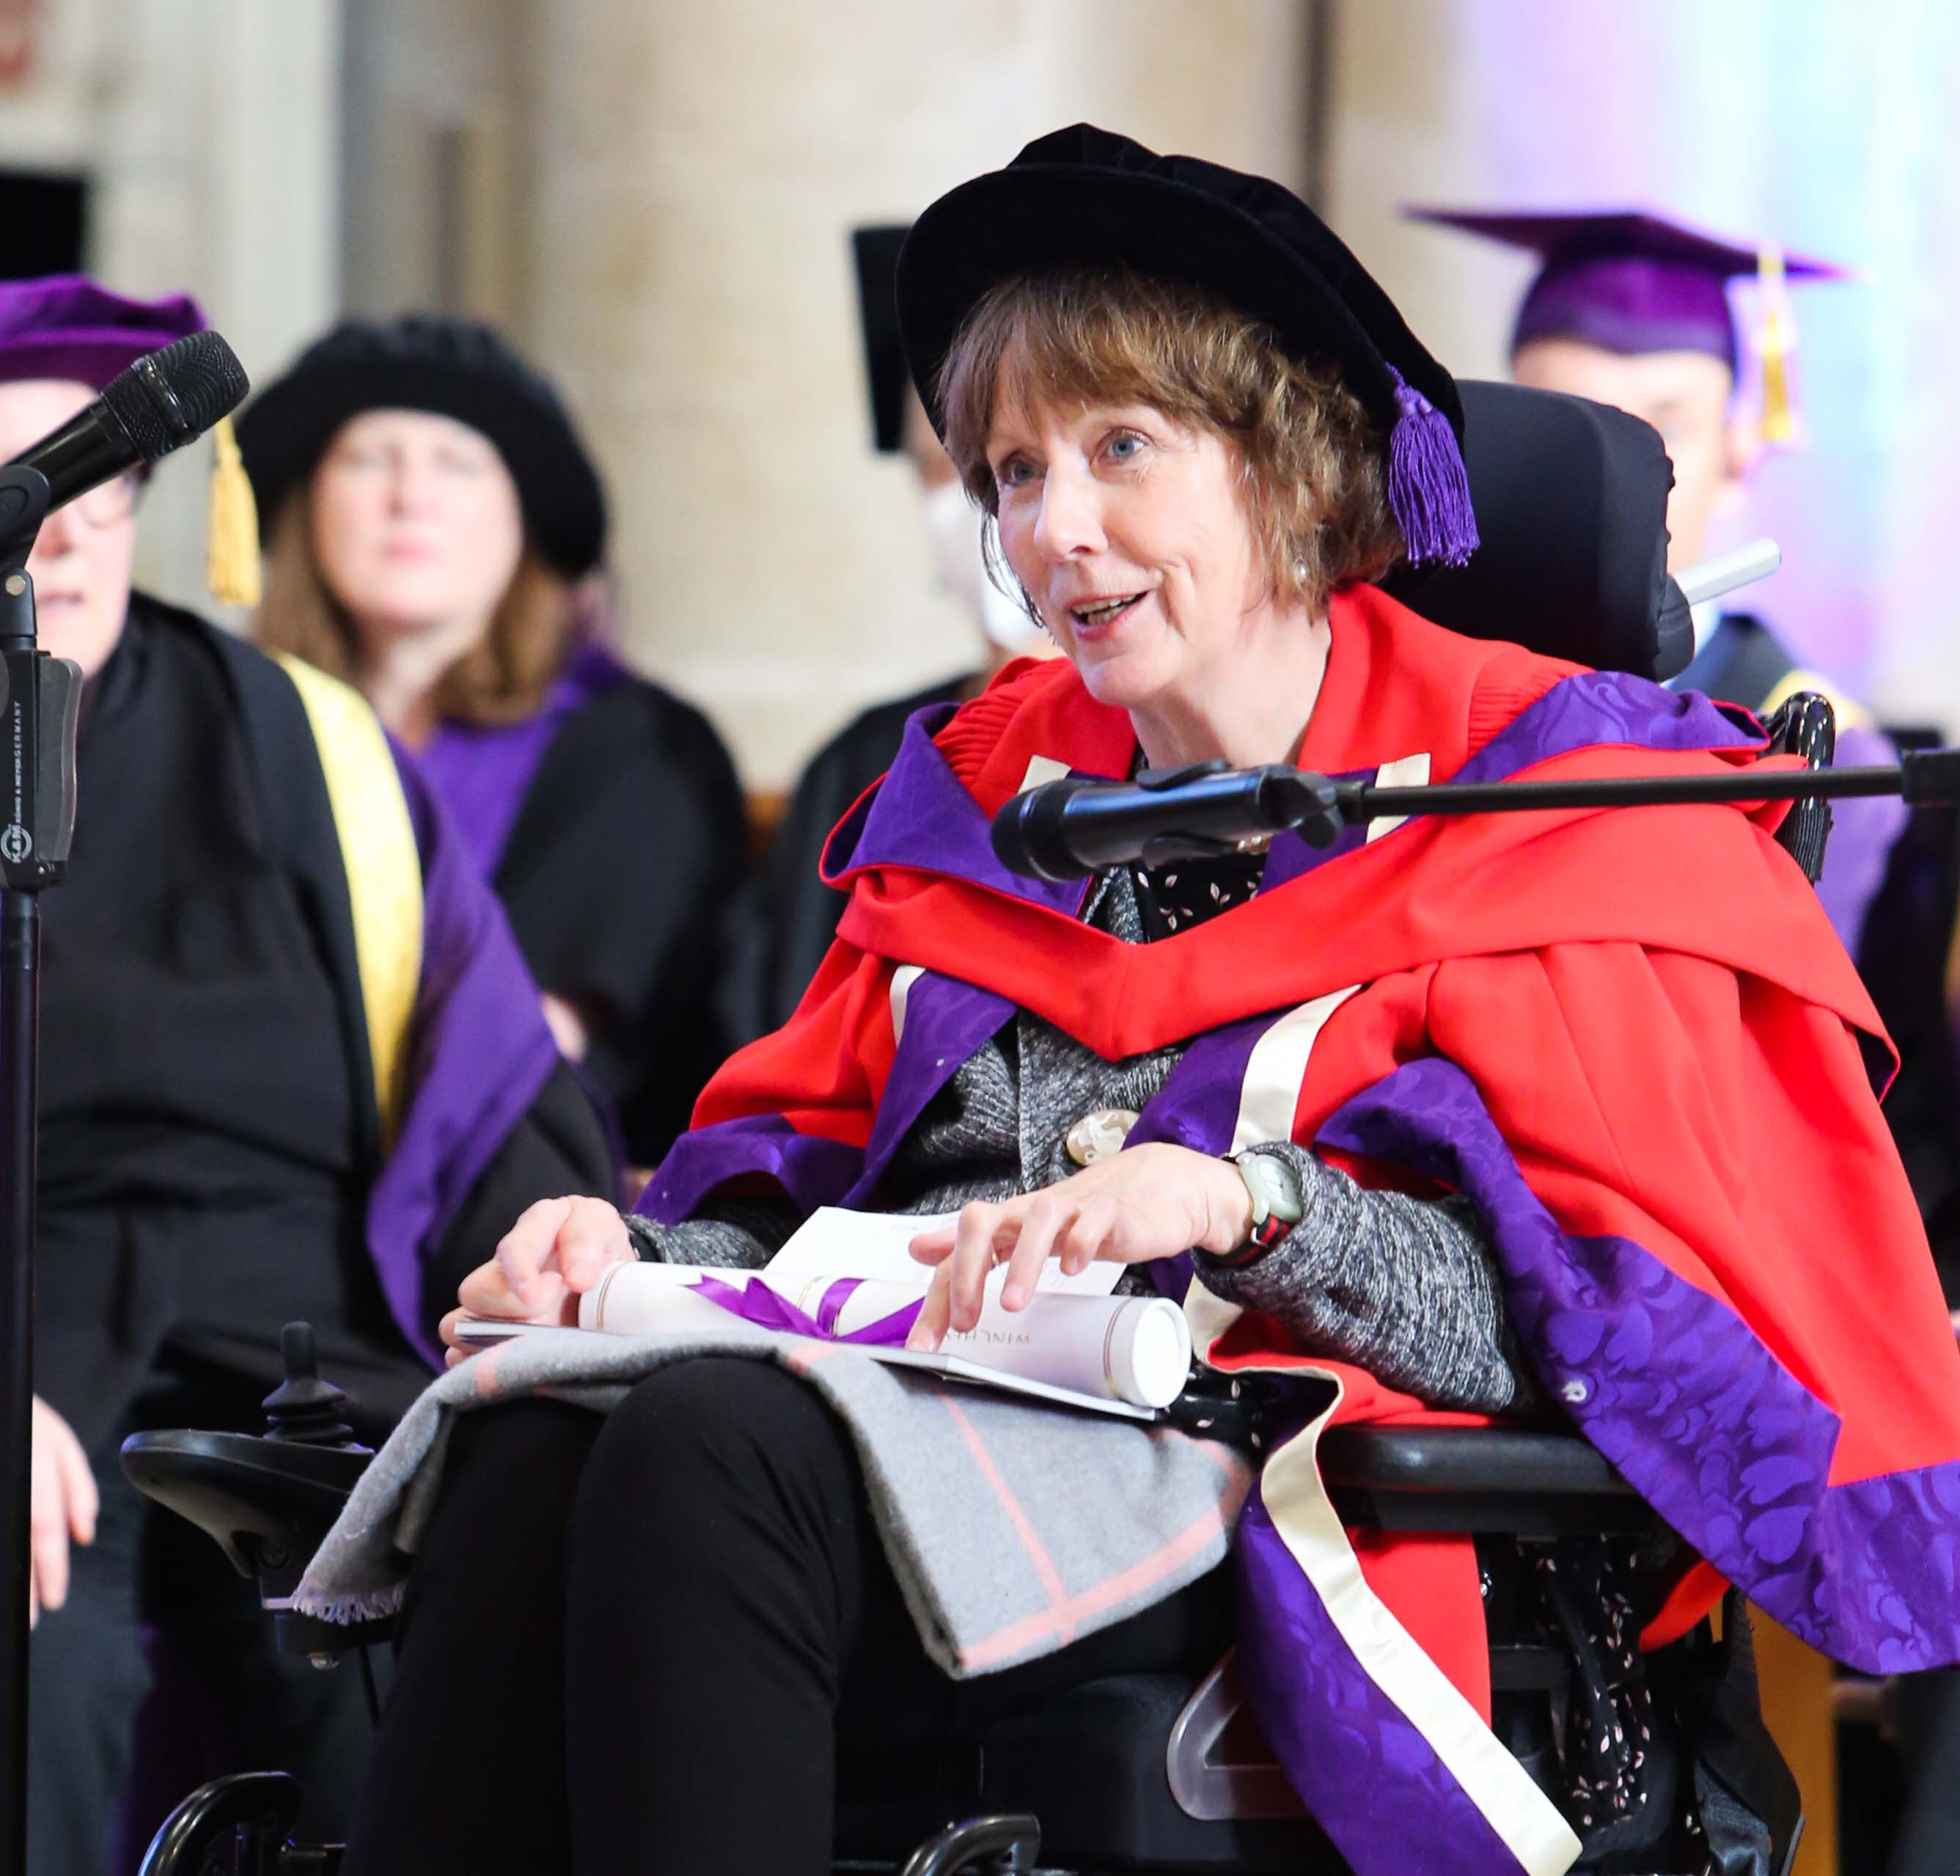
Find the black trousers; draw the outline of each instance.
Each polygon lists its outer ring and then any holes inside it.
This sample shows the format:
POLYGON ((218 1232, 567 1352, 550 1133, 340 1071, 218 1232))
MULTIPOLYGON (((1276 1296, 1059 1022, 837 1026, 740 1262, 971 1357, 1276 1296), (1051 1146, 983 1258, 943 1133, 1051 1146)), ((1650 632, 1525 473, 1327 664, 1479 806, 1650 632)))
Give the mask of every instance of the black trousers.
POLYGON ((573 1870, 590 1876, 816 1876, 829 1868, 836 1757, 916 1747, 1076 1681, 1108 1674, 1209 1667, 1225 1646, 1230 1610, 1220 1572, 1134 1618, 1023 1668, 955 1684, 926 1657, 880 1547, 848 1432, 807 1385, 768 1363, 707 1357, 669 1367, 640 1384, 609 1417, 546 1401, 513 1403, 458 1421, 441 1497, 411 1581, 398 1636, 396 1677, 343 1866, 347 1876, 451 1869, 477 1876, 573 1870))

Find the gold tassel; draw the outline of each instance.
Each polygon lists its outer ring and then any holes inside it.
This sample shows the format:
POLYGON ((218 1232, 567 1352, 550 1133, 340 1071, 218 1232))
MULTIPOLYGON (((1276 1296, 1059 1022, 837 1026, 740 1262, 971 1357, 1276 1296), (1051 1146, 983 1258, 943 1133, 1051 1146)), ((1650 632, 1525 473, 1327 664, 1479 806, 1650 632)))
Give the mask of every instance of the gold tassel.
POLYGON ((207 583, 215 598, 224 606, 256 607, 261 596, 260 551, 255 499, 229 416, 220 419, 213 431, 215 455, 210 486, 208 530, 207 583))
POLYGON ((1796 325, 1787 289, 1783 256, 1779 250, 1766 246, 1759 251, 1758 278, 1761 318, 1757 345, 1761 373, 1761 396, 1759 425, 1760 441, 1766 444, 1793 446, 1799 440, 1792 383, 1792 357, 1796 342, 1796 325))

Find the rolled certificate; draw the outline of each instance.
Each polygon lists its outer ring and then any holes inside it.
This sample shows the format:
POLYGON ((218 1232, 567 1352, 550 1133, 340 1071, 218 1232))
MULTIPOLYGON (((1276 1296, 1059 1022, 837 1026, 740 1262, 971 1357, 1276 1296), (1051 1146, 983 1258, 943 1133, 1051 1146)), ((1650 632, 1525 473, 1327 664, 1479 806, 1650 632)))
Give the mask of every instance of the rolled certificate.
MULTIPOLYGON (((949 1334, 938 1352, 912 1351, 882 1339, 856 1344, 868 1356, 891 1362, 1064 1393, 1146 1409, 1161 1409, 1178 1397, 1188 1378, 1192 1352, 1189 1328, 1182 1310, 1166 1298, 1037 1293, 1023 1310, 1009 1312, 999 1304, 999 1273, 991 1281, 979 1321, 970 1332, 949 1334)), ((733 1310, 693 1292, 705 1277, 727 1292, 764 1283, 832 1339, 842 1339, 898 1318, 921 1302, 921 1286, 810 1276, 772 1283, 765 1273, 648 1263, 616 1265, 580 1300, 581 1328, 628 1336, 725 1327, 733 1310)))
POLYGON ((1192 1351, 1189 1327, 1181 1308, 1163 1296, 1091 1296, 1037 1294, 1022 1312, 1009 1313, 991 1299, 973 1332, 947 1336, 943 1351, 974 1364, 1031 1380, 1155 1410, 1177 1399, 1188 1378, 1192 1351))
POLYGON ((730 1312, 694 1291, 704 1277, 713 1277, 735 1289, 745 1289, 755 1273, 655 1262, 617 1264, 606 1270, 597 1284, 580 1297, 579 1322, 581 1328, 623 1335, 653 1334, 679 1330, 726 1330, 730 1312))
POLYGON ((1691 606, 1700 605, 1774 574, 1780 566, 1780 549, 1774 539, 1761 538, 1682 570, 1675 576, 1675 583, 1691 606))

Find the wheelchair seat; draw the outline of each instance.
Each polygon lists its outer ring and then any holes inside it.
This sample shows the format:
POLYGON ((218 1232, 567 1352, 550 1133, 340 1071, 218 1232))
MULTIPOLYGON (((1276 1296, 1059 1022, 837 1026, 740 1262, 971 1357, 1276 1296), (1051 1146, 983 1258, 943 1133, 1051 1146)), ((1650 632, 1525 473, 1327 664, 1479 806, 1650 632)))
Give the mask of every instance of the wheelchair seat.
POLYGON ((1220 1675, 1200 1680, 1173 1673, 1113 1677, 1070 1688, 1032 1709, 1007 1715, 907 1769, 879 1762, 840 1764, 836 1855, 839 1868, 903 1867, 903 1858, 950 1820, 1037 1819, 1042 1866, 1097 1872, 1241 1872, 1248 1876, 1344 1868, 1319 1830, 1308 1820, 1264 1744, 1248 1726, 1240 1747, 1263 1791, 1230 1792, 1231 1808, 1223 1815, 1192 1816, 1188 1804, 1202 1799, 1188 1779, 1204 1766, 1203 1741, 1186 1738, 1192 1709, 1220 1675))

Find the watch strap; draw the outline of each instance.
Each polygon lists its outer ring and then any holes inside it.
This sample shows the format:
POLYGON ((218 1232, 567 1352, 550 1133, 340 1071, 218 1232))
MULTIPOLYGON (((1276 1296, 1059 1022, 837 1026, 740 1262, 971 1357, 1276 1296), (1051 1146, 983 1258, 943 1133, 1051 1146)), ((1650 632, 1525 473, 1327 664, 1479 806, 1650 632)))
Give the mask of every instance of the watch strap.
POLYGON ((1251 1204, 1252 1226, 1246 1242, 1225 1254, 1200 1253, 1211 1267, 1220 1270, 1242 1268, 1258 1260, 1285 1238, 1304 1214, 1297 1197, 1287 1204, 1285 1187, 1293 1183, 1291 1167, 1253 1149, 1230 1157, 1246 1186, 1251 1204))

